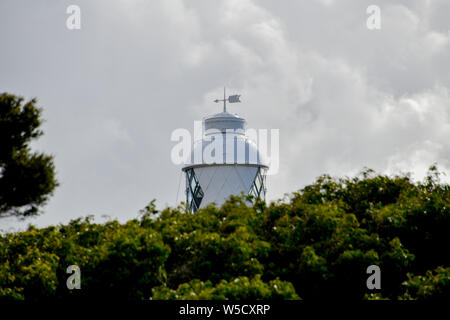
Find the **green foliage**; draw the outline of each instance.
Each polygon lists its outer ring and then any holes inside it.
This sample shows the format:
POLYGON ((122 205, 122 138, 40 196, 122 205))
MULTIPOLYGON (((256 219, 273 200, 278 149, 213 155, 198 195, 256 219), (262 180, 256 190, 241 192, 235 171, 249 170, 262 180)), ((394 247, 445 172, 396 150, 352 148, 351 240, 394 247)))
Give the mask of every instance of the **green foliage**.
POLYGON ((67 226, 51 227, 40 229, 30 227, 26 232, 8 234, 0 238, 0 288, 10 288, 0 292, 0 297, 36 299, 71 296, 104 298, 119 297, 129 299, 141 299, 150 297, 152 287, 162 284, 166 276, 164 266, 171 249, 163 242, 160 234, 141 227, 139 221, 132 220, 123 225, 114 220, 103 225, 92 223, 89 217, 83 220, 79 219, 71 221, 67 226), (82 277, 82 290, 69 291, 66 286, 66 268, 71 265, 80 266, 82 277))
POLYGON ((39 229, 31 227, 25 232, 7 234, 0 237, 0 296, 4 299, 84 298, 161 299, 299 299, 327 298, 332 299, 432 299, 449 297, 449 257, 446 246, 449 242, 450 212, 450 189, 448 185, 440 183, 438 170, 433 166, 424 182, 415 183, 406 176, 387 177, 367 170, 357 177, 336 179, 328 176, 319 177, 316 182, 293 194, 290 199, 269 204, 247 197, 233 197, 220 208, 209 206, 193 214, 186 211, 185 207, 169 208, 159 212, 153 201, 141 211, 140 217, 123 224, 113 221, 102 224, 93 223, 90 218, 73 220, 69 224, 39 229), (366 269, 370 264, 381 267, 381 290, 371 292, 366 286, 366 269), (77 264, 81 270, 81 290, 68 290, 66 286, 66 267, 77 264))
POLYGON ((168 300, 168 299, 187 300, 225 300, 258 299, 275 300, 279 299, 288 300, 299 299, 292 284, 288 282, 277 279, 273 280, 268 283, 263 282, 258 275, 251 279, 244 276, 236 278, 230 282, 222 280, 215 287, 210 280, 203 282, 197 279, 182 284, 175 290, 169 288, 164 286, 157 287, 153 289, 153 299, 168 300))
POLYGON ((55 170, 52 157, 39 152, 32 152, 29 145, 31 141, 41 136, 43 132, 39 130, 41 123, 41 110, 37 108, 35 98, 24 104, 23 99, 3 92, 0 97, 0 217, 10 216, 25 217, 39 214, 39 209, 48 199, 57 185, 55 177, 55 170))
POLYGON ((414 276, 408 273, 408 280, 402 284, 406 287, 406 291, 402 298, 407 299, 437 299, 448 300, 450 296, 450 268, 439 267, 432 271, 430 270, 427 271, 425 276, 414 276))

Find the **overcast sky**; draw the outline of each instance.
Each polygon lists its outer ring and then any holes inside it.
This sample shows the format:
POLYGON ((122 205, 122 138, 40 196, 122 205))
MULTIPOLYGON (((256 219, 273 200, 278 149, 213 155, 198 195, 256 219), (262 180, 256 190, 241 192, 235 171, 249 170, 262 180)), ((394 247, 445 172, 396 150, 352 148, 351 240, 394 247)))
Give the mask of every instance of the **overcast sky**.
POLYGON ((60 185, 40 217, 19 222, 15 219, 0 220, 0 229, 12 231, 31 223, 40 226, 63 223, 92 213, 99 222, 103 214, 123 221, 136 217, 139 210, 155 197, 159 208, 174 206, 184 198, 184 180, 180 180, 180 168, 170 161, 170 150, 176 144, 169 139, 175 128, 193 129, 193 122, 221 110, 212 100, 221 96, 224 84, 230 93, 241 93, 242 103, 230 106, 229 110, 243 116, 252 128, 278 128, 280 132, 280 172, 268 178, 268 200, 274 200, 313 182, 316 176, 327 173, 334 176, 355 175, 365 166, 383 173, 412 172, 415 179, 421 179, 430 165, 436 162, 441 170, 450 174, 450 0, 414 1, 254 0, 213 1, 209 0, 99 1, 1 0, 0 5, 0 90, 30 98, 37 97, 45 118, 44 135, 33 148, 53 155, 60 185), (72 4, 81 7, 81 30, 70 30, 66 27, 67 7, 72 4), (368 30, 366 8, 373 3, 381 8, 381 30, 368 30))

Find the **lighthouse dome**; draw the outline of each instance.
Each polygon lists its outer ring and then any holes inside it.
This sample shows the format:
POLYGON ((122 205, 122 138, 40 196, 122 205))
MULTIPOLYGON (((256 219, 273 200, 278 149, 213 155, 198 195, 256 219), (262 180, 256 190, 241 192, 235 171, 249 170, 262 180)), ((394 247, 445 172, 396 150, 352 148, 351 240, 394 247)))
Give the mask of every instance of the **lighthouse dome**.
POLYGON ((245 132, 246 126, 246 121, 237 115, 223 112, 204 118, 203 123, 204 132, 200 140, 195 141, 191 152, 186 163, 183 167, 183 170, 190 167, 196 166, 218 164, 232 164, 253 165, 267 167, 268 165, 266 159, 259 151, 256 143, 246 136, 245 132))
POLYGON ((258 149, 256 143, 250 139, 243 133, 211 133, 205 135, 202 139, 195 142, 187 161, 183 166, 183 170, 190 167, 197 166, 219 164, 229 164, 254 165, 264 167, 269 167, 266 159, 258 149), (216 143, 216 147, 212 148, 214 143, 216 143), (209 150, 214 149, 212 152, 209 150))

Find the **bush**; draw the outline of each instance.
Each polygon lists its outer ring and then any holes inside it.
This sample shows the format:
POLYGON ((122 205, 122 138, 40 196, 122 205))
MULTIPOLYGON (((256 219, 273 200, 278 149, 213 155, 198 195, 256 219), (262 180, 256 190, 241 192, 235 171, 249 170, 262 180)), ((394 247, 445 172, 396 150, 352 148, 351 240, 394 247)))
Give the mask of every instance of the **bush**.
POLYGON ((220 208, 209 206, 192 215, 182 206, 158 211, 153 201, 141 212, 141 216, 124 224, 112 221, 102 224, 93 223, 91 218, 73 220, 66 225, 38 229, 31 227, 25 232, 7 234, 0 237, 0 297, 4 299, 84 298, 161 299, 311 299, 319 298, 368 299, 431 299, 449 297, 449 257, 446 246, 449 242, 450 216, 450 189, 448 185, 440 183, 438 170, 433 167, 424 182, 415 183, 406 176, 387 177, 365 169, 358 177, 337 179, 326 176, 319 177, 316 182, 291 195, 287 201, 280 201, 269 204, 247 197, 233 197, 220 208), (374 264, 380 267, 382 275, 382 288, 374 293, 366 288, 367 267, 374 264), (77 264, 81 270, 81 290, 68 290, 66 267, 77 264))
POLYGON ((274 300, 279 299, 299 299, 291 283, 277 279, 266 283, 261 280, 260 276, 256 276, 252 279, 245 277, 239 277, 229 282, 222 280, 215 287, 210 280, 204 282, 196 279, 178 286, 176 290, 163 286, 157 287, 153 289, 153 299, 202 300, 224 300, 229 299, 233 300, 248 299, 270 299, 274 300))

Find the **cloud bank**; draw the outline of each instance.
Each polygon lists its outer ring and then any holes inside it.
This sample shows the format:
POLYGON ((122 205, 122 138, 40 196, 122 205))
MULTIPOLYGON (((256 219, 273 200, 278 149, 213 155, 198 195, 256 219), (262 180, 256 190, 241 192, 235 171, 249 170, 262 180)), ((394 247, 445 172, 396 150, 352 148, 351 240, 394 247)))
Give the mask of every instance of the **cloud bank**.
POLYGON ((87 214, 106 215, 123 220, 133 218, 151 199, 156 198, 160 207, 175 205, 183 199, 183 180, 180 176, 180 168, 170 163, 171 132, 177 128, 193 129, 193 122, 220 110, 212 101, 220 96, 224 85, 232 92, 241 93, 243 103, 231 106, 230 110, 246 118, 250 128, 280 128, 280 174, 268 177, 268 200, 274 200, 311 182, 320 174, 353 175, 366 166, 385 173, 411 172, 416 179, 422 179, 429 165, 436 162, 442 171, 450 172, 450 50, 449 37, 450 23, 445 13, 450 11, 449 1, 376 1, 381 10, 381 29, 372 31, 366 28, 366 7, 374 3, 363 1, 258 1, 244 0, 222 1, 78 1, 82 14, 82 30, 70 31, 65 26, 67 1, 55 3, 7 0, 0 3, 0 34, 5 44, 0 53, 0 90, 40 99, 39 104, 44 107, 45 135, 34 147, 54 154, 60 186, 41 217, 21 223, 8 221, 3 228, 22 227, 29 222, 40 225, 57 224, 87 214))

